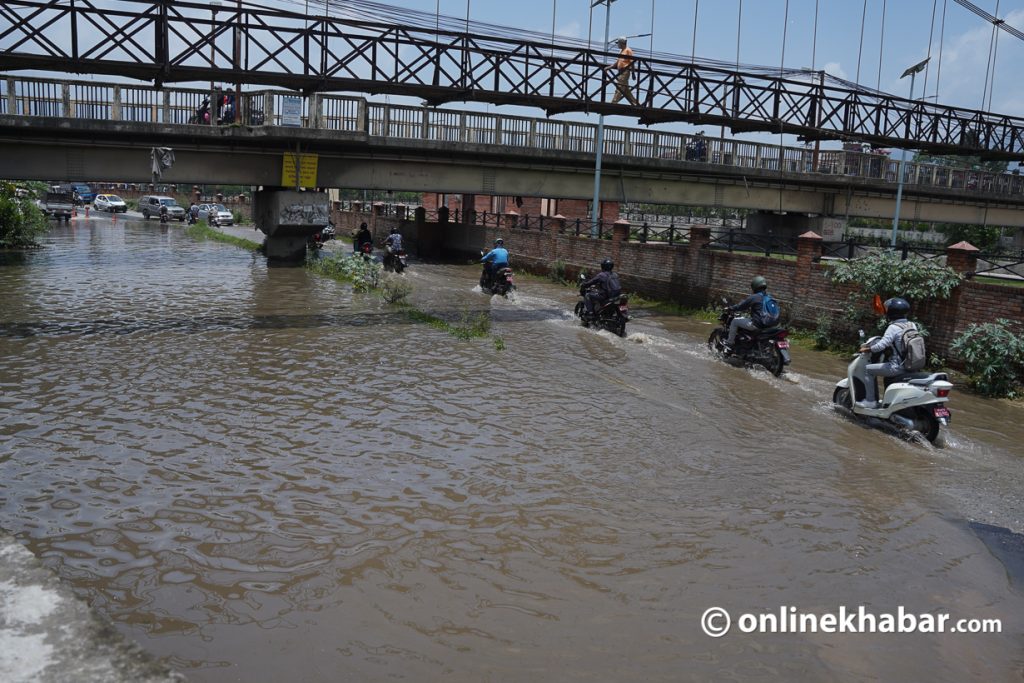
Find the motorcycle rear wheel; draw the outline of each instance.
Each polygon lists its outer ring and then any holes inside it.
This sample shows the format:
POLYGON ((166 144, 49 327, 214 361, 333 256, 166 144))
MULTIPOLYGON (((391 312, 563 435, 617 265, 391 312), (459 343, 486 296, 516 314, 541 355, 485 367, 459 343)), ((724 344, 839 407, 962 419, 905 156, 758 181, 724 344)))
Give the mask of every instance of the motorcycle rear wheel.
POLYGON ((940 424, 928 408, 918 408, 913 417, 914 425, 914 429, 924 436, 929 442, 935 444, 940 432, 940 424))
POLYGON ((762 363, 767 370, 772 374, 777 377, 781 375, 785 366, 781 351, 773 344, 772 344, 766 360, 762 363))

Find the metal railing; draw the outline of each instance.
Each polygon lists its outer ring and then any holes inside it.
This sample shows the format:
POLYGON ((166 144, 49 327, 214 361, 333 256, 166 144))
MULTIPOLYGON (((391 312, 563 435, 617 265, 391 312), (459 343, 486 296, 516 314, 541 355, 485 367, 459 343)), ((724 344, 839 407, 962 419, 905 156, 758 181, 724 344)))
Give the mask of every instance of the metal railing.
MULTIPOLYGON (((597 130, 594 124, 465 111, 366 102, 365 98, 315 94, 301 98, 300 121, 302 127, 347 132, 364 132, 373 137, 593 154, 597 130)), ((819 150, 633 128, 605 127, 604 154, 651 161, 653 166, 664 162, 773 171, 812 177, 839 176, 869 179, 888 186, 896 184, 899 163, 882 154, 841 150, 819 150), (687 154, 698 142, 704 146, 700 155, 687 154)), ((204 99, 214 101, 221 92, 203 90, 9 77, 0 79, 0 113, 23 116, 104 120, 183 125, 204 123, 196 116, 204 99)), ((910 162, 905 165, 904 182, 906 186, 966 191, 992 197, 1024 197, 1024 176, 910 162)), ((238 117, 247 125, 284 125, 285 98, 295 98, 295 93, 280 91, 250 91, 235 93, 238 117)), ((216 126, 217 108, 214 104, 208 124, 216 126)))

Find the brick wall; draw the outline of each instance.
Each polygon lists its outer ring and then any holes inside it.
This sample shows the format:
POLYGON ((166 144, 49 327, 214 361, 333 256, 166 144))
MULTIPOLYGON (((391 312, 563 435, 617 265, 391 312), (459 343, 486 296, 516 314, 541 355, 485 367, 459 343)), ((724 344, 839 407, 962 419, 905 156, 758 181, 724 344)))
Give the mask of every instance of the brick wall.
MULTIPOLYGON (((542 229, 504 226, 500 228, 455 224, 426 224, 417 226, 414 221, 401 222, 402 234, 425 243, 436 240, 439 253, 471 257, 490 247, 495 237, 503 237, 516 267, 542 274, 550 272, 556 262, 561 262, 569 279, 584 271, 595 272, 604 257, 613 258, 624 289, 641 295, 691 306, 717 305, 723 296, 735 303, 750 293, 749 282, 757 274, 768 279, 771 293, 782 303, 784 319, 790 324, 814 328, 820 315, 835 316, 841 313, 850 294, 858 294, 868 305, 874 293, 861 291, 855 286, 833 284, 827 277, 827 268, 817 261, 821 254, 821 238, 811 232, 799 239, 796 261, 706 248, 711 232, 706 226, 690 226, 690 244, 673 245, 625 241, 622 229, 609 241, 574 235, 574 222, 552 220, 542 229)), ((929 351, 952 358, 949 348, 952 341, 970 325, 1002 318, 1024 321, 1024 289, 964 280, 949 299, 920 307, 914 313, 930 331, 929 351)), ((974 271, 974 252, 956 249, 957 244, 948 251, 947 264, 963 273, 974 271)), ((341 230, 354 229, 371 214, 344 214, 335 222, 341 230)), ((379 217, 374 237, 386 235, 388 226, 399 223, 395 218, 379 217)))

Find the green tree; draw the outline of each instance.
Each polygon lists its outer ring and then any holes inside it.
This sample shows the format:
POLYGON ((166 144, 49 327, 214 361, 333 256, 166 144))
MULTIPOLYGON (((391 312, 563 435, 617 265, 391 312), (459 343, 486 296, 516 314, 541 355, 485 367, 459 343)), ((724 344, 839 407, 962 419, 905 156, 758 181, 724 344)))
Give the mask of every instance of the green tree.
POLYGON ((918 152, 913 159, 915 163, 928 163, 953 168, 957 168, 996 173, 1003 173, 1007 171, 1009 162, 1004 160, 982 160, 980 156, 974 155, 930 155, 918 152))
POLYGON ((36 246, 38 237, 47 231, 48 225, 45 217, 32 200, 31 194, 19 197, 16 186, 10 182, 0 182, 0 248, 22 248, 36 246))
POLYGON ((936 299, 947 299, 961 280, 961 275, 953 269, 920 259, 912 258, 901 260, 900 254, 892 251, 879 251, 862 258, 835 263, 829 273, 830 279, 836 283, 857 285, 868 295, 878 294, 884 299, 894 296, 905 297, 916 303, 936 299))
POLYGON ((972 224, 941 224, 936 226, 936 230, 945 235, 945 242, 946 246, 966 241, 982 251, 992 251, 1000 246, 1001 229, 997 227, 972 224))

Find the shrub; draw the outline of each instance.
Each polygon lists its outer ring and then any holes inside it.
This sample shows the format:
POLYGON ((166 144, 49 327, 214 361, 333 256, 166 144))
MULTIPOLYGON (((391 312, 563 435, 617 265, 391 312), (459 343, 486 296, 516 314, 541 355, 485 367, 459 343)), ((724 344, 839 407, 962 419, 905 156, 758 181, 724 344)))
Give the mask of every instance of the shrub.
POLYGON ((381 295, 384 301, 389 304, 394 304, 403 301, 412 291, 412 286, 404 280, 397 277, 389 277, 384 280, 381 286, 381 295))
POLYGON ((962 276, 952 269, 927 260, 912 258, 903 261, 898 253, 891 251, 873 252, 865 257, 844 262, 834 263, 828 276, 835 283, 846 283, 859 285, 864 292, 871 295, 878 294, 883 300, 893 296, 902 296, 915 303, 933 299, 947 299, 955 287, 959 285, 962 276))
POLYGON ((994 322, 970 325, 953 343, 951 348, 964 362, 971 379, 972 387, 981 394, 993 397, 1019 397, 1024 379, 1024 336, 1020 324, 1004 319, 999 319, 994 322))
POLYGON ((566 263, 561 259, 556 259, 552 265, 548 274, 550 280, 558 284, 567 284, 566 275, 566 263))
POLYGON ((35 246, 37 237, 46 232, 48 225, 46 218, 40 210, 29 197, 17 197, 15 184, 8 182, 0 182, 0 248, 21 248, 35 246))

